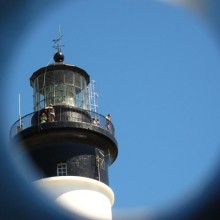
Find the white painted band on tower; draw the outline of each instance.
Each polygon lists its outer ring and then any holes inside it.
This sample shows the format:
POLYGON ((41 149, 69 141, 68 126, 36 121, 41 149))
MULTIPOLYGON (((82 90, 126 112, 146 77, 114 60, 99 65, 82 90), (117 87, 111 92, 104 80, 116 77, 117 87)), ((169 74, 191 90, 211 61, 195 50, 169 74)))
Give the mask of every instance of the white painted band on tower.
POLYGON ((84 177, 74 176, 60 176, 56 177, 45 178, 35 181, 36 185, 45 190, 47 194, 49 193, 55 200, 59 204, 70 211, 83 216, 83 217, 87 217, 91 219, 110 220, 112 219, 112 212, 111 208, 114 203, 114 194, 110 187, 103 183, 93 179, 84 177))

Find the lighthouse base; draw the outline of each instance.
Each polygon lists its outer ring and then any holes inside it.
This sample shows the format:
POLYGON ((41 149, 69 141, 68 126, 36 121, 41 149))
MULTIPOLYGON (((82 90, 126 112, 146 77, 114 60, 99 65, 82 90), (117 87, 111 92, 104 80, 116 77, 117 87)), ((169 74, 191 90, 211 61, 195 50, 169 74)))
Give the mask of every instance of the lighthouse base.
POLYGON ((86 217, 90 219, 101 219, 112 220, 112 212, 111 208, 114 203, 114 194, 110 187, 103 183, 96 180, 84 177, 74 176, 59 176, 55 177, 45 178, 34 182, 35 184, 50 194, 55 201, 62 206, 70 211, 82 216, 82 217, 86 217))

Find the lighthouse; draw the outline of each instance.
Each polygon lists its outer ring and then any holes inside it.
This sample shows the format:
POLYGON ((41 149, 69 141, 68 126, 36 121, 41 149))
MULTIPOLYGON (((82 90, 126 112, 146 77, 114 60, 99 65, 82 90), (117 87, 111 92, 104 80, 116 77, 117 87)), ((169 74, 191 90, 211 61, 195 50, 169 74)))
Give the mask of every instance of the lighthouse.
POLYGON ((55 41, 56 52, 53 58, 55 62, 39 69, 32 74, 30 78, 30 84, 33 89, 33 112, 20 118, 12 126, 10 132, 10 137, 12 141, 18 143, 22 147, 22 151, 28 154, 35 167, 37 167, 39 178, 34 181, 37 186, 48 192, 57 203, 70 211, 85 217, 93 219, 112 219, 112 213, 111 209, 114 202, 114 196, 113 192, 109 186, 108 168, 116 159, 118 152, 117 142, 115 138, 115 130, 110 115, 107 117, 91 109, 90 102, 91 96, 89 88, 90 82, 90 76, 84 69, 64 62, 64 55, 61 50, 61 37, 60 33, 55 41))

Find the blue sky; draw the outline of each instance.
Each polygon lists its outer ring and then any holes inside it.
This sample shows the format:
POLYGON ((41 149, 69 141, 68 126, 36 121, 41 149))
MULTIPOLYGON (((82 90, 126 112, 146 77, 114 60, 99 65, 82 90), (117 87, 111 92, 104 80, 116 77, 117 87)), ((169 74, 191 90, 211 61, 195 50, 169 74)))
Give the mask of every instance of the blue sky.
POLYGON ((54 6, 49 10, 45 10, 36 20, 31 20, 12 57, 6 82, 6 90, 8 94, 7 104, 10 117, 6 119, 8 129, 18 118, 18 93, 21 93, 21 111, 23 116, 33 111, 32 90, 29 83, 29 78, 34 71, 48 64, 55 52, 52 41, 57 36, 59 24, 63 35, 65 62, 76 65, 86 70, 92 79, 96 80, 99 97, 98 101, 99 105, 98 112, 104 115, 111 113, 116 130, 119 152, 116 162, 109 168, 110 186, 115 194, 115 209, 122 208, 146 207, 148 209, 156 209, 180 201, 196 192, 206 183, 217 163, 219 157, 220 137, 220 73, 219 52, 216 37, 204 23, 196 16, 185 9, 151 0, 147 1, 120 0, 108 1, 95 0, 91 1, 79 1, 67 2, 62 5, 54 6))

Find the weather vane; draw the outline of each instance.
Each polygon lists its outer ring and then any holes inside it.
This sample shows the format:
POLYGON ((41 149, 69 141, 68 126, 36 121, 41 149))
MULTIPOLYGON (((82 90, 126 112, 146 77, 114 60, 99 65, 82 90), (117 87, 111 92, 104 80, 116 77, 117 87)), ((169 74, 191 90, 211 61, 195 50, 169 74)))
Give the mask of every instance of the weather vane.
POLYGON ((61 47, 65 47, 63 46, 65 45, 61 44, 61 40, 63 36, 61 33, 60 29, 60 25, 59 28, 58 37, 55 39, 53 41, 55 45, 52 47, 54 48, 59 52, 61 52, 61 47))

